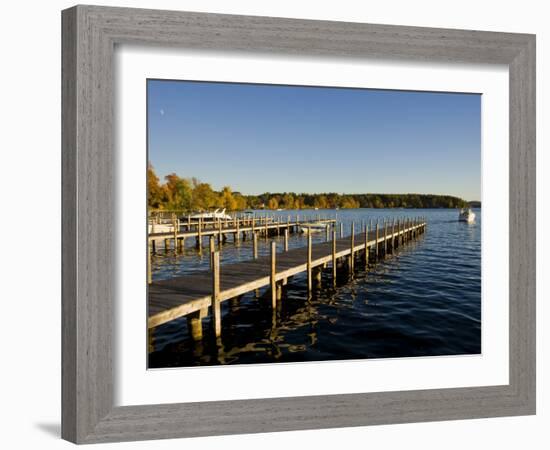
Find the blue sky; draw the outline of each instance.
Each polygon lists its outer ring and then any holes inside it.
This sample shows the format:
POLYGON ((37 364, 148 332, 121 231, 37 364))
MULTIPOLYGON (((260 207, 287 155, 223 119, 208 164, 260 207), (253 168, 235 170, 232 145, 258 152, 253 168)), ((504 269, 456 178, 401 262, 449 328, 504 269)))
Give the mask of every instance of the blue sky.
POLYGON ((469 200, 480 200, 481 176, 481 96, 476 94, 461 94, 264 85, 148 80, 148 156, 160 178, 173 171, 182 177, 196 177, 218 189, 226 185, 245 194, 257 194, 265 192, 412 193, 450 194, 469 200))

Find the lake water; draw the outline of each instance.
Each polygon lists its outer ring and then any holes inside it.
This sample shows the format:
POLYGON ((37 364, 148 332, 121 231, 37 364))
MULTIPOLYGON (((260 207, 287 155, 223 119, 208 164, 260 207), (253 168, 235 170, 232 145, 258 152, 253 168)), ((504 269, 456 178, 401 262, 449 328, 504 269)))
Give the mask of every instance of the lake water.
MULTIPOLYGON (((188 333, 186 319, 182 318, 156 328, 150 340, 149 368, 163 367, 332 360, 424 356, 479 354, 481 350, 481 211, 475 208, 476 220, 473 224, 458 222, 458 210, 442 209, 353 209, 355 210, 285 211, 273 214, 286 218, 288 214, 335 216, 343 223, 346 236, 350 234, 352 221, 358 233, 362 221, 424 216, 428 224, 426 233, 366 270, 360 266, 353 277, 340 278, 335 289, 330 281, 330 273, 323 274, 323 286, 308 298, 305 274, 296 276, 284 292, 280 307, 274 317, 269 298, 247 293, 238 304, 222 303, 222 338, 217 340, 211 336, 209 318, 203 319, 204 335, 203 343, 194 343, 188 333)), ((162 250, 152 260, 153 279, 163 279, 209 268, 208 250, 200 257, 193 246, 194 239, 185 248, 183 255, 163 254, 162 250)), ((224 245, 221 254, 222 271, 224 263, 250 259, 252 255, 252 243, 250 239, 235 246, 230 240, 224 245)), ((281 251, 283 243, 282 238, 259 239, 259 254, 269 255, 269 240, 276 239, 281 251)), ((300 234, 290 234, 290 248, 307 245, 307 238, 300 234)), ((313 241, 324 241, 326 234, 320 233, 313 236, 313 241)))

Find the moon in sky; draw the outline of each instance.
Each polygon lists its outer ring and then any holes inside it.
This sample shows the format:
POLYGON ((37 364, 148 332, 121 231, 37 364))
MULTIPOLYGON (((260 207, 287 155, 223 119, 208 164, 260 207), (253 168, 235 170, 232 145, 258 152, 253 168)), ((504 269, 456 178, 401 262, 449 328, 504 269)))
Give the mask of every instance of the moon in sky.
POLYGON ((163 109, 160 109, 160 112, 161 116, 164 116, 164 112, 165 113, 163 109))

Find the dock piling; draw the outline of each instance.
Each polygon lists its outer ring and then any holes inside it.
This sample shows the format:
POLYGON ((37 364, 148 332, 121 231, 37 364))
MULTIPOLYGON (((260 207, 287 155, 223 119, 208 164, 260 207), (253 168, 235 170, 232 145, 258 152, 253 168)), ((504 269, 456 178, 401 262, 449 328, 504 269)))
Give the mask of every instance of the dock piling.
POLYGON ((219 251, 215 251, 213 254, 212 286, 212 292, 211 307, 212 311, 214 332, 216 337, 221 337, 221 317, 220 292, 220 264, 219 251))
POLYGON ((378 219, 376 223, 375 240, 375 260, 378 261, 379 257, 379 226, 378 219))
POLYGON ((210 269, 213 270, 213 262, 214 260, 213 255, 216 250, 215 245, 215 241, 214 236, 210 236, 209 241, 209 249, 210 265, 210 269))
POLYGON ((353 275, 354 269, 354 249, 355 245, 354 244, 355 226, 355 222, 353 220, 351 224, 350 246, 350 256, 349 267, 350 273, 352 273, 353 275))
POLYGON ((308 233, 307 257, 307 281, 308 293, 311 293, 312 289, 312 242, 311 233, 308 233))
POLYGON ((337 237, 336 228, 336 224, 335 224, 332 230, 332 278, 334 286, 336 285, 337 271, 336 250, 336 235, 337 237))
POLYGON ((152 244, 148 243, 147 254, 148 254, 147 269, 147 278, 148 284, 152 284, 152 266, 151 268, 152 262, 152 250, 151 245, 152 244))
POLYGON ((365 242, 364 257, 364 263, 366 268, 368 267, 369 257, 369 249, 368 244, 369 238, 368 240, 369 234, 369 227, 367 224, 365 227, 365 233, 364 238, 365 242))

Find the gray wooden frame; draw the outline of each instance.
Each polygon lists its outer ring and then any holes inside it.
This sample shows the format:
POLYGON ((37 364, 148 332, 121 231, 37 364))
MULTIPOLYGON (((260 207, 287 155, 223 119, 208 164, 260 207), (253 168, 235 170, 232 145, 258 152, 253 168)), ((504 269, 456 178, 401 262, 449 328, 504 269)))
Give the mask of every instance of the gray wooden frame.
POLYGON ((71 441, 83 443, 278 431, 531 414, 535 414, 535 39, 533 35, 335 22, 86 6, 76 6, 62 12, 62 177, 63 237, 62 256, 62 437, 71 441), (113 239, 113 164, 115 148, 113 142, 113 51, 117 43, 134 43, 187 48, 361 58, 369 57, 496 64, 506 64, 509 68, 510 94, 510 224, 510 324, 510 379, 508 385, 497 386, 247 400, 114 407, 112 355, 114 284, 113 239))

